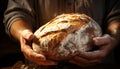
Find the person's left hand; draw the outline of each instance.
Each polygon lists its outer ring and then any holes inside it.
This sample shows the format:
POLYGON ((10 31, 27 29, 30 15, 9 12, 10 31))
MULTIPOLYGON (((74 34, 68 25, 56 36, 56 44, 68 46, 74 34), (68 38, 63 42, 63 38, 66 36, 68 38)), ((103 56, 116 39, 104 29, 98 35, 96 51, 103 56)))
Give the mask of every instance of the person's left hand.
POLYGON ((70 62, 78 65, 84 67, 94 65, 101 63, 101 62, 112 50, 115 46, 115 39, 112 37, 106 34, 107 35, 105 35, 101 37, 97 37, 93 38, 95 45, 99 47, 99 49, 94 51, 86 52, 81 52, 78 56, 77 55, 74 59, 70 60, 70 62))

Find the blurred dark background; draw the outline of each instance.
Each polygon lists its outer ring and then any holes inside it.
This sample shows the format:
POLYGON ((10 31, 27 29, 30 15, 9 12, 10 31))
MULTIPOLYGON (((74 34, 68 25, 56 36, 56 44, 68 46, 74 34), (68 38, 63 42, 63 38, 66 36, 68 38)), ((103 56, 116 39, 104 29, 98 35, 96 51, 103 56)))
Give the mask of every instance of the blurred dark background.
MULTIPOLYGON (((2 67, 6 67, 14 65, 17 61, 24 61, 24 57, 20 50, 20 48, 19 43, 16 42, 11 39, 10 38, 5 32, 5 30, 3 22, 3 18, 5 9, 6 9, 8 0, 0 0, 0 69, 2 67)), ((116 63, 120 63, 120 46, 119 46, 115 49, 114 53, 115 51, 115 55, 116 63)))
POLYGON ((4 12, 7 6, 7 2, 9 1, 5 0, 0 0, 0 68, 3 67, 11 66, 17 62, 18 61, 23 61, 24 59, 23 55, 20 51, 20 48, 19 43, 16 42, 9 38, 9 37, 5 32, 5 30, 3 22, 3 18, 4 12))

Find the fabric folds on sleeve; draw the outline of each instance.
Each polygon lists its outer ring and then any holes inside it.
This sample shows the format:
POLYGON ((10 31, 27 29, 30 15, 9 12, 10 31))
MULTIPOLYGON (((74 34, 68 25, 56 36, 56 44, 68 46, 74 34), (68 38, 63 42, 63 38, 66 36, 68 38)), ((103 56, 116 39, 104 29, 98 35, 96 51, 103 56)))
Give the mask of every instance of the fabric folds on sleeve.
POLYGON ((13 22, 15 22, 17 20, 21 19, 27 21, 25 22, 33 25, 35 20, 34 19, 34 12, 33 7, 32 0, 9 0, 7 9, 6 10, 4 14, 4 23, 7 34, 11 35, 10 34, 10 28, 13 22))

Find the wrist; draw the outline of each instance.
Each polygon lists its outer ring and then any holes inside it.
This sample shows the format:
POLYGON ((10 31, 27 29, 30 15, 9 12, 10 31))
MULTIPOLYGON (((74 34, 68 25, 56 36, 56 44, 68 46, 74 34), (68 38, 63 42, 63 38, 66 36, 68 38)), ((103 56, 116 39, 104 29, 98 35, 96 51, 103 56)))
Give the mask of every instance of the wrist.
POLYGON ((107 33, 112 37, 112 40, 116 41, 114 42, 116 45, 120 42, 117 41, 120 41, 120 22, 116 21, 113 21, 109 24, 107 33))
POLYGON ((23 29, 25 30, 20 31, 20 36, 21 36, 26 39, 28 40, 32 40, 34 37, 34 36, 31 30, 27 29, 23 29))
POLYGON ((25 29, 26 30, 32 31, 31 26, 23 20, 18 20, 14 22, 13 22, 10 29, 11 34, 13 37, 14 38, 17 40, 20 40, 20 37, 25 29))

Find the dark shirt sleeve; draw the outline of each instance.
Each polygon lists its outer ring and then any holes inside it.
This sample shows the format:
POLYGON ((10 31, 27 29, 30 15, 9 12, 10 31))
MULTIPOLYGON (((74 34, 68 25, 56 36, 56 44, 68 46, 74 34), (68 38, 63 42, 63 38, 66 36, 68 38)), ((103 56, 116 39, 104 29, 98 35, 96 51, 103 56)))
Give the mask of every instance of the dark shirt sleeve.
POLYGON ((103 20, 103 26, 102 24, 103 34, 107 32, 108 25, 114 21, 120 21, 120 0, 105 0, 105 12, 104 16, 105 16, 103 20))
POLYGON ((34 16, 33 3, 35 2, 31 2, 35 0, 33 0, 9 0, 8 2, 8 6, 4 14, 4 21, 6 32, 10 35, 9 29, 10 31, 11 24, 17 20, 22 19, 26 21, 26 23, 28 23, 33 24, 34 22, 34 16))
POLYGON ((108 23, 111 23, 113 21, 120 21, 120 0, 108 0, 107 4, 108 2, 106 9, 107 7, 107 12, 108 14, 107 19, 106 19, 108 23))
MULTIPOLYGON (((120 23, 120 0, 116 0, 115 4, 112 5, 114 5, 113 8, 110 6, 112 8, 110 13, 109 14, 107 18, 108 19, 108 23, 110 23, 114 21, 118 21, 116 22, 120 23)), ((114 50, 114 54, 115 60, 117 63, 120 63, 120 42, 119 44, 120 38, 120 25, 119 23, 119 28, 117 28, 117 30, 115 34, 111 34, 114 35, 115 38, 117 39, 118 43, 114 50)), ((110 32, 109 32, 110 34, 112 33, 110 32)), ((113 3, 112 1, 111 3, 113 3)), ((113 0, 113 1, 114 1, 115 0, 113 0)))
POLYGON ((111 30, 107 29, 109 25, 112 26, 110 24, 115 22, 120 23, 120 0, 108 0, 111 1, 108 5, 108 10, 109 8, 108 12, 109 11, 106 22, 108 22, 105 24, 108 24, 104 27, 106 31, 106 33, 107 33, 111 35, 112 37, 116 38, 117 41, 120 41, 120 24, 117 25, 115 29, 115 27, 111 28, 111 30), (114 32, 114 30, 115 30, 115 31, 114 32))

